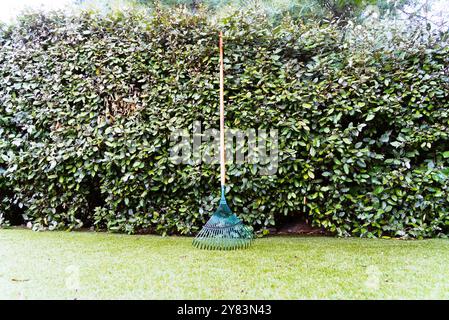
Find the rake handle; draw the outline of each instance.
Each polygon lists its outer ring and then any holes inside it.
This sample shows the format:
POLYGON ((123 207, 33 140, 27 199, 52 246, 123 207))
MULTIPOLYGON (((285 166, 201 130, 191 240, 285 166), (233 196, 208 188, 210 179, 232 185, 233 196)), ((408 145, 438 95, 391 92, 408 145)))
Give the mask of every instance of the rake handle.
POLYGON ((220 30, 219 37, 220 61, 220 168, 221 186, 224 187, 225 185, 225 139, 224 116, 224 73, 223 50, 223 34, 220 30))

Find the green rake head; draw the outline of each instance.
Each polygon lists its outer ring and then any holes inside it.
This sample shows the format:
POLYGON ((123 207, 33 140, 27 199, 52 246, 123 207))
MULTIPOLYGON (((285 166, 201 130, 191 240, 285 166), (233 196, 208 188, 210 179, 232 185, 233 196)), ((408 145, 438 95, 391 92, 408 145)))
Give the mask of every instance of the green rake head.
POLYGON ((224 187, 222 187, 222 194, 219 206, 209 220, 198 234, 193 241, 194 246, 201 249, 218 250, 234 250, 248 247, 252 242, 254 238, 252 230, 248 226, 244 225, 240 219, 231 211, 224 197, 224 187))

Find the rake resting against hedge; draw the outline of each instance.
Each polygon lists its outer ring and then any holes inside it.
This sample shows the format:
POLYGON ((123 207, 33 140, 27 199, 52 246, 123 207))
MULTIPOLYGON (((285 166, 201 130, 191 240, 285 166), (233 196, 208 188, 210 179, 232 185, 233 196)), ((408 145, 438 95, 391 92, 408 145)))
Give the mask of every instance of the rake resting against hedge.
POLYGON ((244 225, 240 219, 232 212, 227 203, 225 197, 225 143, 224 120, 224 104, 223 47, 222 32, 220 32, 219 40, 220 58, 220 152, 221 198, 217 209, 193 241, 194 246, 201 249, 222 250, 231 250, 249 247, 254 238, 253 232, 248 226, 244 225))

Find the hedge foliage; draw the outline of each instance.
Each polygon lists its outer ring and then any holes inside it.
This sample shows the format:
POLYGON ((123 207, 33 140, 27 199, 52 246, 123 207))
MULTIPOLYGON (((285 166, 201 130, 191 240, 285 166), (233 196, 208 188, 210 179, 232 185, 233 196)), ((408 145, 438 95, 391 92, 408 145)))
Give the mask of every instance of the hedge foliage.
POLYGON ((278 25, 272 25, 264 15, 235 13, 215 22, 202 13, 192 15, 184 12, 163 10, 152 13, 118 12, 103 15, 85 12, 73 15, 36 13, 25 16, 15 25, 3 27, 0 36, 0 159, 1 223, 24 220, 32 223, 34 229, 91 227, 131 233, 144 230, 164 234, 193 234, 201 227, 217 204, 219 193, 219 170, 216 164, 176 165, 169 160, 170 145, 169 134, 173 128, 191 128, 194 121, 201 121, 205 127, 218 127, 218 77, 217 36, 219 28, 225 31, 226 126, 236 128, 273 128, 279 131, 280 160, 277 175, 262 176, 255 165, 230 165, 228 198, 234 211, 257 230, 263 230, 280 222, 285 216, 306 218, 314 225, 343 236, 379 237, 384 236, 417 237, 447 236, 449 232, 449 114, 449 48, 446 34, 410 27, 388 27, 388 33, 373 25, 341 27, 333 23, 302 23, 286 18, 278 25))

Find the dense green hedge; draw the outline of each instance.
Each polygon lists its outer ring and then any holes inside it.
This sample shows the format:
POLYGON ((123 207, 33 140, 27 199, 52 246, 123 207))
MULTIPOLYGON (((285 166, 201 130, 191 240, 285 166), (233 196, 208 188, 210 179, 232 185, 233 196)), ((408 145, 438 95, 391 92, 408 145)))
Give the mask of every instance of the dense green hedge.
POLYGON ((153 13, 114 13, 103 16, 92 13, 80 13, 74 16, 33 14, 23 17, 17 25, 3 28, 0 34, 0 162, 1 220, 19 221, 20 214, 36 228, 74 228, 91 226, 130 233, 145 230, 160 233, 193 234, 205 222, 219 199, 218 165, 175 165, 169 161, 169 134, 172 128, 188 128, 197 120, 210 127, 218 127, 217 30, 225 29, 227 121, 228 127, 278 129, 281 149, 278 173, 273 176, 261 176, 253 165, 231 165, 228 172, 229 189, 228 196, 233 210, 259 231, 275 225, 286 216, 306 218, 314 224, 339 235, 431 237, 449 235, 448 159, 449 155, 448 75, 449 55, 447 35, 409 28, 384 33, 374 27, 315 23, 302 24, 286 19, 281 25, 272 26, 262 14, 232 15, 215 23, 202 14, 194 16, 182 12, 164 11, 153 13))

